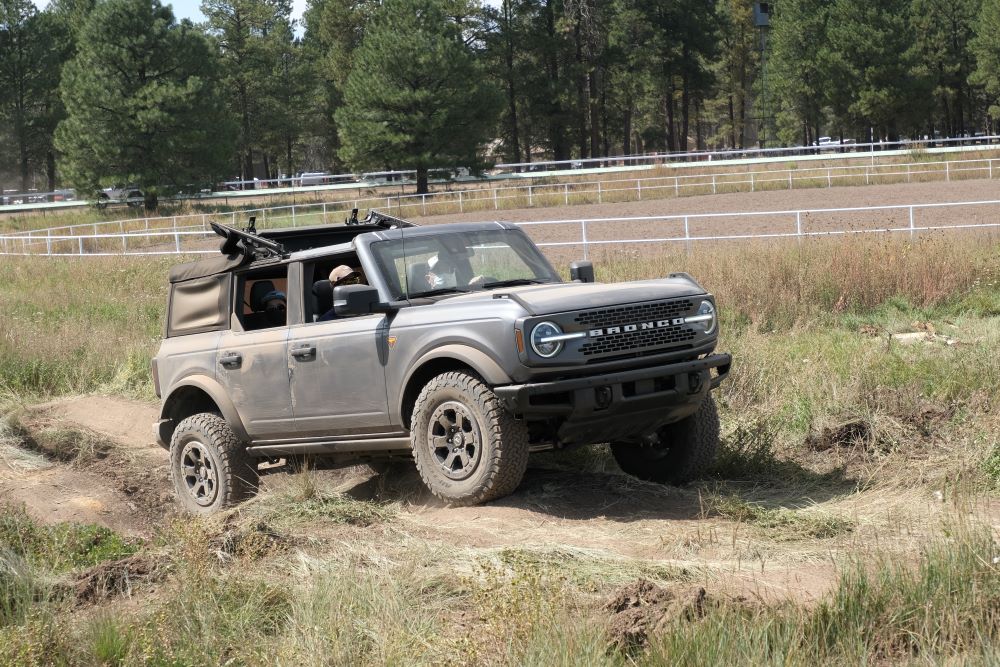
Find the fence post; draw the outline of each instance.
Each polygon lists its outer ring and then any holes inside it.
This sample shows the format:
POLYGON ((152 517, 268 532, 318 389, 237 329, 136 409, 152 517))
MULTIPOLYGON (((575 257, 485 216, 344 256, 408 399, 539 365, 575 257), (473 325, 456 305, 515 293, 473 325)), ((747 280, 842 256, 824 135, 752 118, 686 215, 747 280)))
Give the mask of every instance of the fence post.
POLYGON ((911 241, 915 235, 913 206, 909 206, 909 221, 910 235, 911 241))
POLYGON ((123 221, 120 221, 119 225, 122 236, 123 248, 123 254, 127 249, 127 244, 123 221))
POLYGON ((494 207, 495 210, 499 210, 498 209, 497 190, 498 189, 494 187, 492 190, 494 207))
POLYGON ((950 163, 946 161, 946 181, 950 181, 950 163))
POLYGON ((907 181, 908 183, 912 182, 911 179, 911 167, 909 163, 908 162, 906 166, 907 172, 907 181))
POLYGON ((801 220, 801 211, 796 211, 796 233, 799 241, 801 242, 802 235, 801 220))
POLYGON ((291 207, 292 226, 296 228, 296 206, 293 204, 291 207))
POLYGON ((716 176, 714 173, 712 176, 712 192, 713 194, 717 194, 717 189, 716 176))
POLYGON ((175 249, 177 254, 181 254, 180 235, 175 229, 174 237, 175 235, 175 249))
POLYGON ((568 183, 564 183, 564 204, 567 205, 569 204, 568 199, 568 183))
POLYGON ((789 190, 792 190, 793 188, 792 176, 792 172, 789 168, 788 173, 788 178, 789 190))
POLYGON ((869 169, 866 165, 865 170, 865 181, 866 185, 870 185, 870 180, 869 169))
POLYGON ((47 254, 50 255, 52 254, 51 228, 47 232, 47 241, 46 239, 47 254))
POLYGON ((581 220, 581 230, 583 249, 584 255, 584 259, 587 260, 589 256, 588 253, 588 243, 586 229, 586 220, 581 220))
POLYGON ((82 235, 77 237, 78 238, 79 248, 79 253, 81 256, 84 254, 83 239, 82 235))
POLYGON ((828 188, 832 188, 832 182, 831 169, 827 167, 827 172, 828 188))
POLYGON ((391 210, 390 197, 387 196, 386 199, 386 208, 387 210, 391 210))
POLYGON ((533 198, 532 187, 530 184, 528 187, 529 207, 534 205, 533 204, 533 198))
POLYGON ((642 200, 641 187, 641 180, 637 178, 637 188, 638 200, 640 201, 642 200))
POLYGON ((684 221, 685 247, 686 254, 690 255, 690 241, 689 224, 689 220, 688 216, 684 216, 684 221))
POLYGON ((425 217, 427 215, 426 200, 426 193, 422 194, 421 193, 422 213, 425 217))
POLYGON ((459 190, 458 192, 459 196, 459 203, 460 213, 464 213, 463 191, 459 190))
POLYGON ((598 199, 599 203, 602 203, 602 185, 601 180, 597 182, 598 189, 597 191, 598 195, 598 199))
POLYGON ((322 216, 323 224, 326 224, 327 220, 327 206, 326 202, 322 202, 322 216))
POLYGON ((751 192, 755 192, 755 185, 754 172, 750 171, 751 192))
POLYGON ((675 184, 675 197, 679 197, 679 177, 675 176, 674 178, 675 184))

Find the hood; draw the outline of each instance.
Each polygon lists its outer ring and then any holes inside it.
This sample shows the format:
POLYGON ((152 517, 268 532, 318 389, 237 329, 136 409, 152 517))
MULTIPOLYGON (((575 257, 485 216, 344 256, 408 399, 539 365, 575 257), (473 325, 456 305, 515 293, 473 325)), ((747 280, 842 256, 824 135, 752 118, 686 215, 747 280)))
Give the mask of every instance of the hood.
POLYGON ((562 283, 499 289, 488 292, 481 292, 449 298, 448 302, 479 300, 485 298, 508 298, 518 303, 531 315, 536 315, 590 309, 638 302, 663 300, 672 298, 705 294, 706 290, 686 274, 673 274, 669 278, 619 283, 562 283))

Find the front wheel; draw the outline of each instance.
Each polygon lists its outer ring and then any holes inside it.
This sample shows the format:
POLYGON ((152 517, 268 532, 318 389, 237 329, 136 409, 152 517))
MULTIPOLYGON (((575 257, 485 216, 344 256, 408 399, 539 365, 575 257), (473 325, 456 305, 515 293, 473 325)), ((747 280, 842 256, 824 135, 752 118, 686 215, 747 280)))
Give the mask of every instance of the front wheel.
POLYGON ((422 390, 415 404, 411 424, 411 443, 416 464, 423 482, 434 495, 452 505, 472 505, 492 500, 509 494, 519 485, 527 467, 529 448, 527 428, 507 412, 495 395, 479 378, 465 372, 449 372, 434 377, 422 390))
POLYGON ((187 510, 194 513, 208 514, 236 504, 256 494, 259 478, 255 460, 246 453, 246 449, 222 416, 214 413, 200 413, 182 420, 176 428, 171 439, 170 450, 171 477, 180 504, 187 510))
POLYGON ((661 427, 649 442, 639 443, 611 443, 611 451, 620 468, 626 473, 647 481, 677 485, 691 481, 704 473, 713 462, 719 445, 719 419, 714 399, 708 394, 695 413, 677 422, 661 427))

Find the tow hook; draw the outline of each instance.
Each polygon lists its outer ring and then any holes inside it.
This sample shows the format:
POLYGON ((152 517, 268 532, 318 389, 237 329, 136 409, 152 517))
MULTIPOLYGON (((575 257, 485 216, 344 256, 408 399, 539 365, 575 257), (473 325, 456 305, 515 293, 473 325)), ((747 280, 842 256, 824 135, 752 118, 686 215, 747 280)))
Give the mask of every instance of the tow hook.
POLYGON ((700 392, 703 384, 702 373, 698 372, 693 373, 689 373, 688 380, 689 390, 689 394, 696 394, 700 392))

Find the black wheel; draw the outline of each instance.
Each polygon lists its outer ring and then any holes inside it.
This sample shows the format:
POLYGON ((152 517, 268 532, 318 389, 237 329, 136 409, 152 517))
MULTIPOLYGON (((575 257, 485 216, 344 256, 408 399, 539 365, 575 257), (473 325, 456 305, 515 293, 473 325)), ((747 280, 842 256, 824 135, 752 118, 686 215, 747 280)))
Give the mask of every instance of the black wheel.
POLYGON ((417 468, 424 483, 435 496, 453 505, 469 505, 489 501, 509 494, 518 486, 526 470, 529 451, 527 428, 507 412, 490 389, 475 376, 461 372, 448 372, 433 378, 422 390, 415 404, 411 426, 411 443, 417 468))
POLYGON ((254 495, 258 485, 258 473, 255 460, 247 455, 244 444, 240 442, 228 424, 220 415, 213 413, 200 413, 185 419, 179 423, 171 438, 170 451, 171 475, 176 494, 182 506, 190 512, 208 514, 236 504, 254 495))
POLYGON ((99 210, 103 210, 107 208, 109 201, 109 196, 105 193, 99 193, 95 205, 99 210))
POLYGON ((650 442, 638 443, 611 443, 611 451, 620 468, 627 473, 644 480, 677 485, 693 480, 705 472, 714 460, 719 445, 719 419, 714 399, 709 395, 704 399, 697 412, 680 421, 661 427, 650 442))

